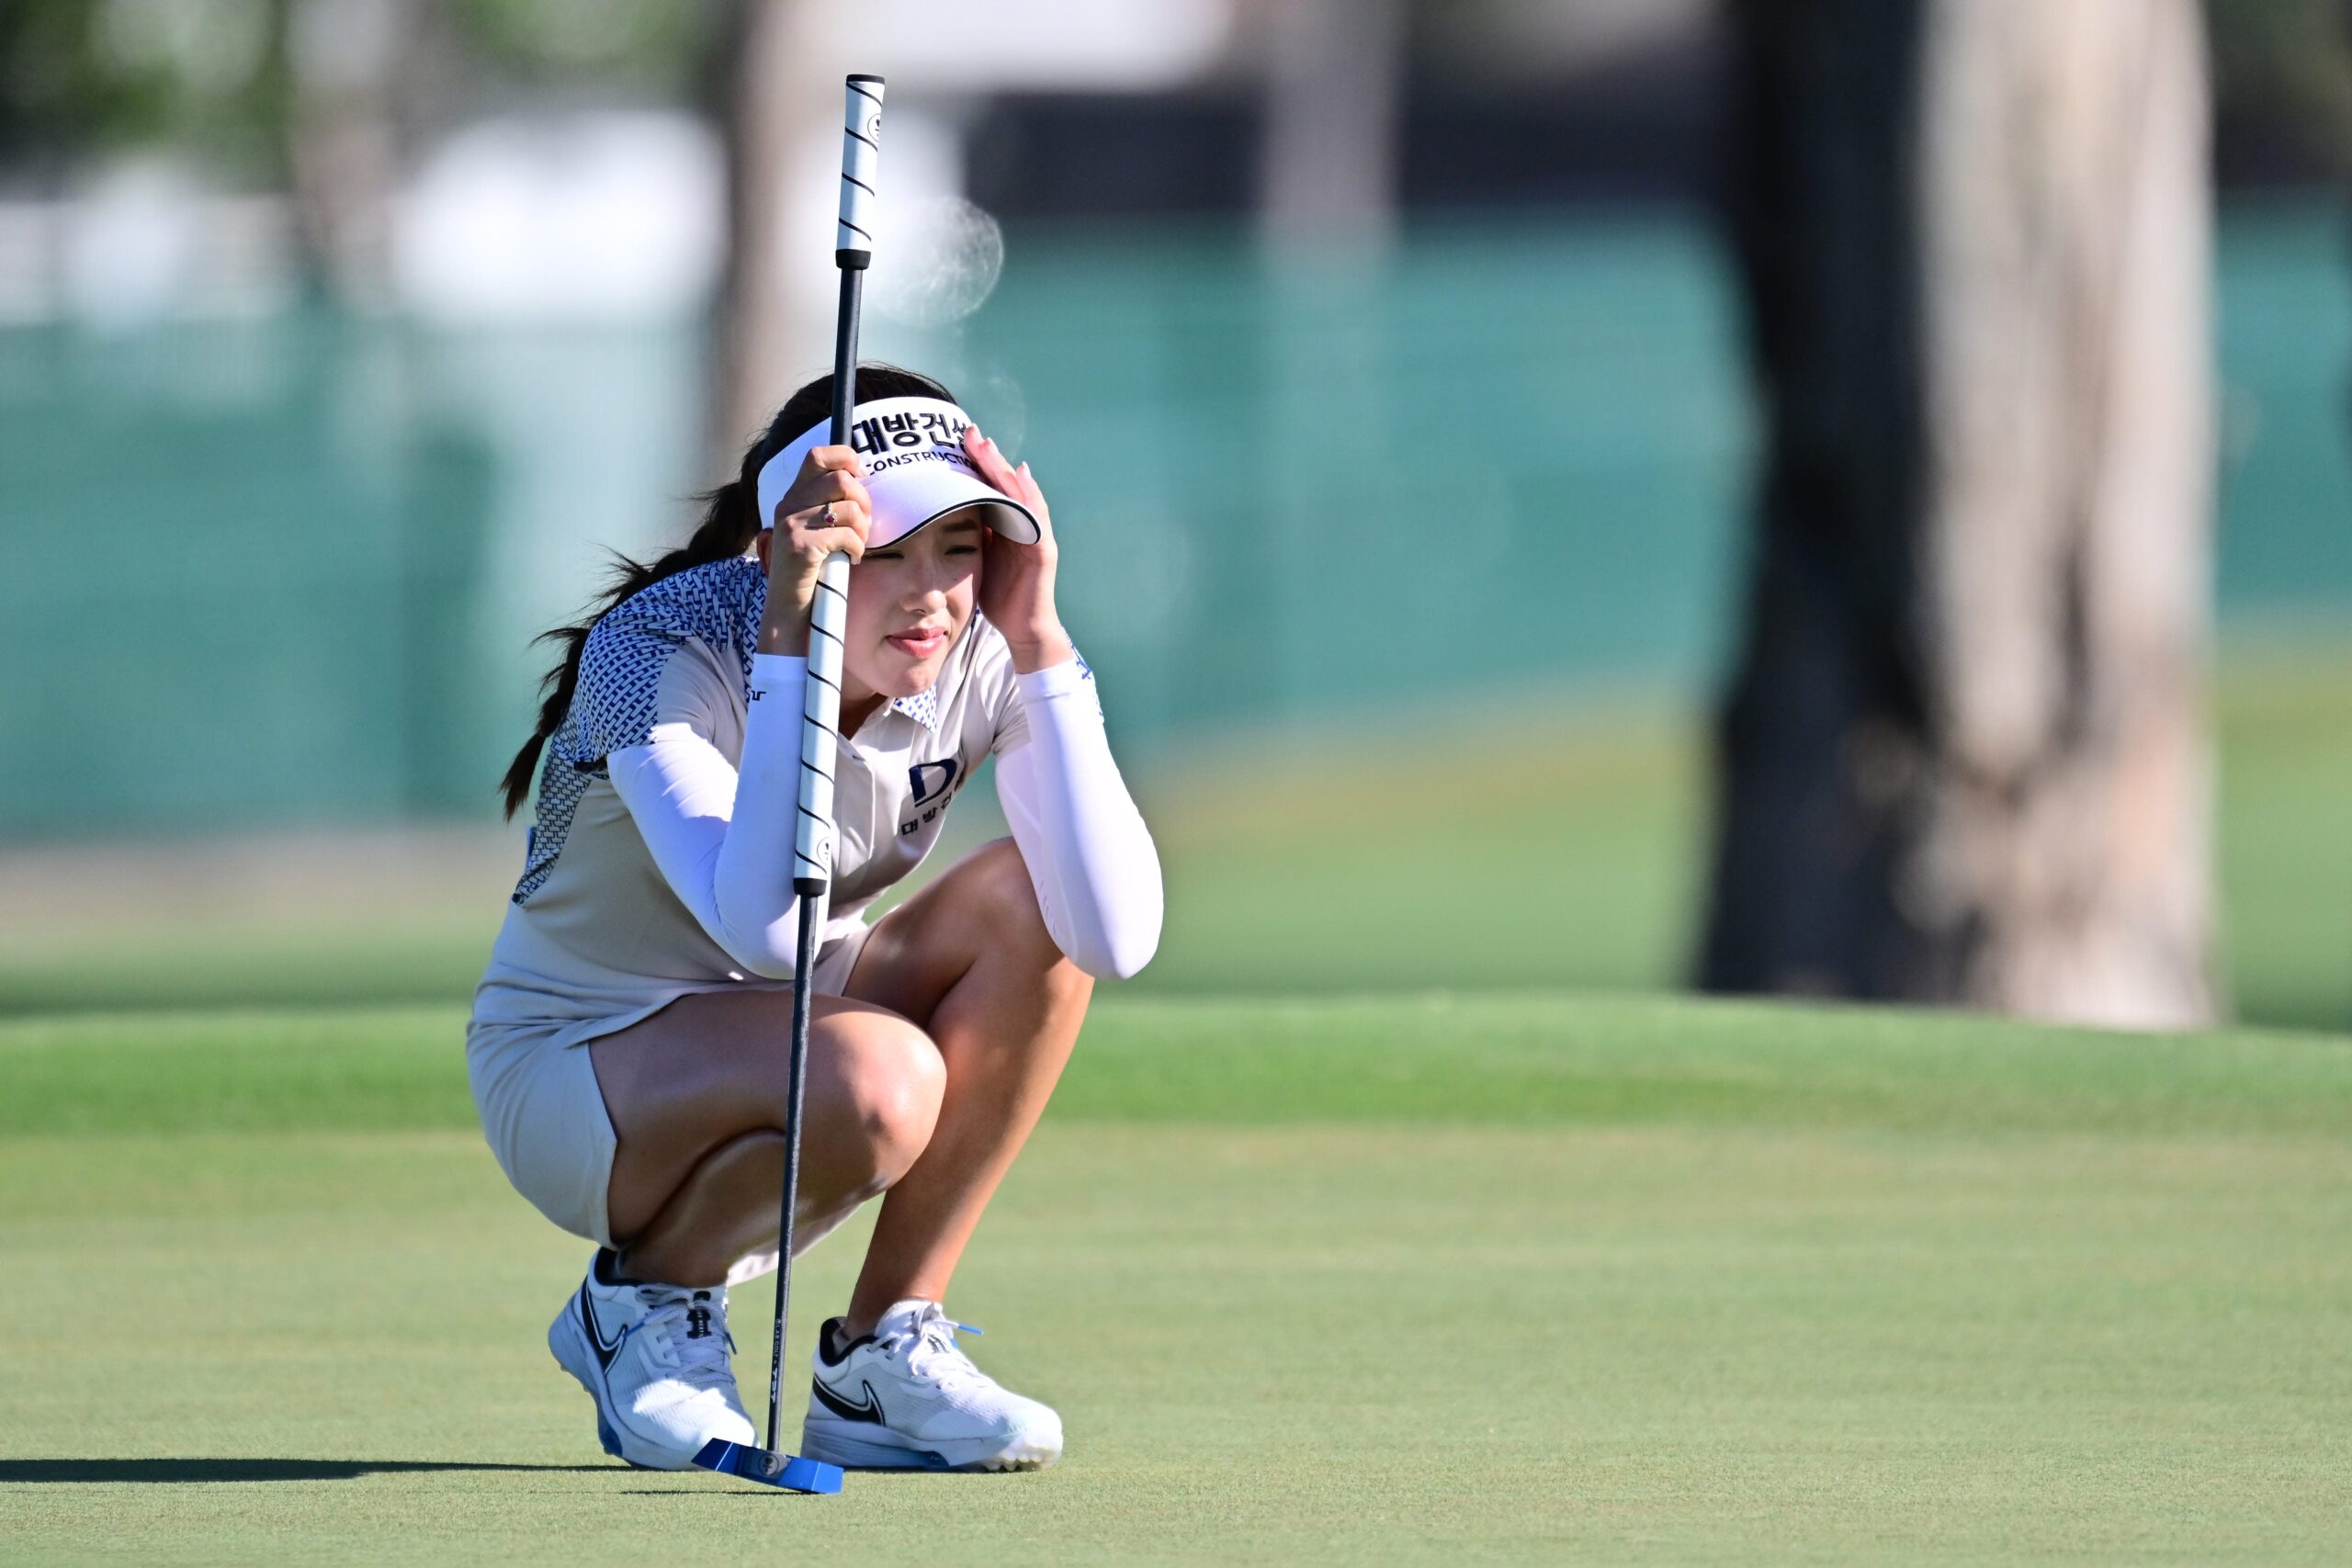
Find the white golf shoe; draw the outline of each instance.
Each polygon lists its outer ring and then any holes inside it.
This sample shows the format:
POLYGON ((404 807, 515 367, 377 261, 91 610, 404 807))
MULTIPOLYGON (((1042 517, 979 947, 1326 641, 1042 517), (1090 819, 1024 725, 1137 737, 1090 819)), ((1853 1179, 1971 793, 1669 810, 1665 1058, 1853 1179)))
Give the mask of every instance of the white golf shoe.
POLYGON ((550 1325, 548 1343, 559 1364, 574 1376, 596 1401, 598 1438, 606 1452, 641 1468, 684 1470, 712 1437, 752 1446, 757 1438, 739 1397, 730 1365, 724 1288, 704 1289, 623 1280, 616 1275, 610 1252, 600 1251, 584 1281, 550 1325))
POLYGON ((868 1337, 843 1342, 838 1318, 827 1322, 820 1332, 801 1452, 843 1468, 1031 1471, 1054 1464, 1062 1453, 1063 1435, 1058 1414, 1038 1402, 1010 1393, 977 1369, 956 1344, 957 1325, 934 1303, 911 1299, 893 1304, 868 1337))

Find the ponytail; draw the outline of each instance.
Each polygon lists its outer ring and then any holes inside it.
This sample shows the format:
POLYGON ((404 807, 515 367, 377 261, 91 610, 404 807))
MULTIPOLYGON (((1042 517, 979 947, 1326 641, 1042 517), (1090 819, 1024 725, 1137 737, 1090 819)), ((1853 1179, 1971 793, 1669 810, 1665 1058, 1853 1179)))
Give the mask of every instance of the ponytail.
MULTIPOLYGON (((545 747, 568 716, 575 693, 582 653, 590 633, 605 614, 636 593, 680 571, 743 555, 757 536, 763 521, 757 514, 757 478, 767 460, 827 417, 831 408, 832 378, 829 375, 801 387, 784 405, 767 429, 745 453, 735 479, 699 498, 706 504, 703 519, 689 541, 645 564, 616 556, 615 575, 582 620, 543 633, 533 641, 555 644, 562 654, 540 682, 542 699, 536 729, 516 753, 500 783, 505 814, 510 819, 530 797, 545 747)), ((928 378, 893 367, 865 363, 856 371, 854 390, 858 402, 910 395, 955 400, 945 388, 928 378)))
POLYGON ((510 819, 529 797, 546 744, 567 716, 575 693, 584 647, 591 632, 605 614, 634 594, 680 571, 743 555, 759 531, 755 495, 757 468, 751 461, 767 444, 763 442, 745 458, 745 473, 699 498, 706 505, 702 522, 687 542, 646 564, 616 556, 614 575, 587 615, 577 622, 541 633, 533 642, 555 644, 562 653, 540 682, 542 699, 536 729, 516 753, 500 782, 505 814, 510 819))

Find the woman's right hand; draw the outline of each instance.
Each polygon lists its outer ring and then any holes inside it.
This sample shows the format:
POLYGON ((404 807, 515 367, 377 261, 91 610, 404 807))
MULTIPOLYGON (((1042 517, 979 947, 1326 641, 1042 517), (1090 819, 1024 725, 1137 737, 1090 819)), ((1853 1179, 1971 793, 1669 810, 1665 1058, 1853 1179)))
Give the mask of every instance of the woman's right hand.
POLYGON ((871 521, 870 499, 856 454, 849 446, 820 446, 811 450, 779 505, 767 541, 768 592, 760 641, 761 651, 806 655, 809 607, 825 558, 835 552, 845 554, 854 564, 862 557, 871 521))

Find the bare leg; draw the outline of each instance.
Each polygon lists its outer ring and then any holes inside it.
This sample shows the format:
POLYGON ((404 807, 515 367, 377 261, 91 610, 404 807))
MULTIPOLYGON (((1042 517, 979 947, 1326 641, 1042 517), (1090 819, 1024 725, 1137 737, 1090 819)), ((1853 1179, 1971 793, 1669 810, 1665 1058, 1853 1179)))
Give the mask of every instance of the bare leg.
MULTIPOLYGON (((683 997, 651 1018, 587 1046, 618 1140, 608 1192, 608 1218, 628 1273, 690 1287, 720 1283, 735 1260, 775 1243, 790 996, 773 989, 683 997)), ((901 1016, 842 998, 814 998, 797 1223, 820 1232, 899 1179, 922 1151, 938 1109, 944 1076, 940 1055, 921 1030, 901 1016)))
POLYGON ((945 1067, 945 1090, 922 1156, 888 1190, 846 1317, 850 1334, 865 1333, 891 1303, 907 1297, 943 1301, 953 1271, 1002 1177, 1023 1147, 1059 1078, 1085 1017, 1093 980, 1062 956, 1045 927, 1024 863, 1012 840, 1003 839, 978 851, 882 920, 868 940, 846 988, 852 997, 922 1022, 945 1067))
MULTIPOLYGON (((1090 1001, 1093 981, 1062 956, 1046 929, 1019 850, 1007 839, 977 851, 880 922, 864 948, 845 997, 814 998, 797 1224, 821 1231, 886 1188, 888 1192, 850 1307, 849 1328, 860 1334, 896 1299, 944 1299, 951 1275, 999 1183, 1029 1136, 1069 1055, 1090 1001)), ((588 1046, 618 1140, 608 1196, 609 1221, 628 1273, 680 1285, 718 1284, 737 1259, 775 1243, 789 995, 751 990, 684 997, 646 1021, 588 1046)))

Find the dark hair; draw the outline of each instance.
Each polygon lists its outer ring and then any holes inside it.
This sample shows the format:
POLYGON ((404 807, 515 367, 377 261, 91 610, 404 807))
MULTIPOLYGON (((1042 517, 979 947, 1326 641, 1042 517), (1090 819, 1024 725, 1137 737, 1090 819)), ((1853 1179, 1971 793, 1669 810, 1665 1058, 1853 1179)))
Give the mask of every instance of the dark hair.
MULTIPOLYGON (((757 477, 763 466, 800 434, 830 418, 833 378, 829 373, 797 389, 743 455, 736 478, 697 498, 706 506, 702 520, 688 541, 645 564, 619 556, 611 581, 581 621, 549 630, 533 640, 556 644, 562 655, 541 681, 542 700, 536 730, 516 753, 501 782, 506 817, 512 818, 530 796, 545 745, 567 716, 574 695, 582 651, 591 631, 605 613, 644 589, 679 571, 744 554, 762 527, 757 513, 757 477)), ((883 364, 861 363, 855 376, 856 401, 910 396, 954 400, 945 387, 920 374, 883 364)))

